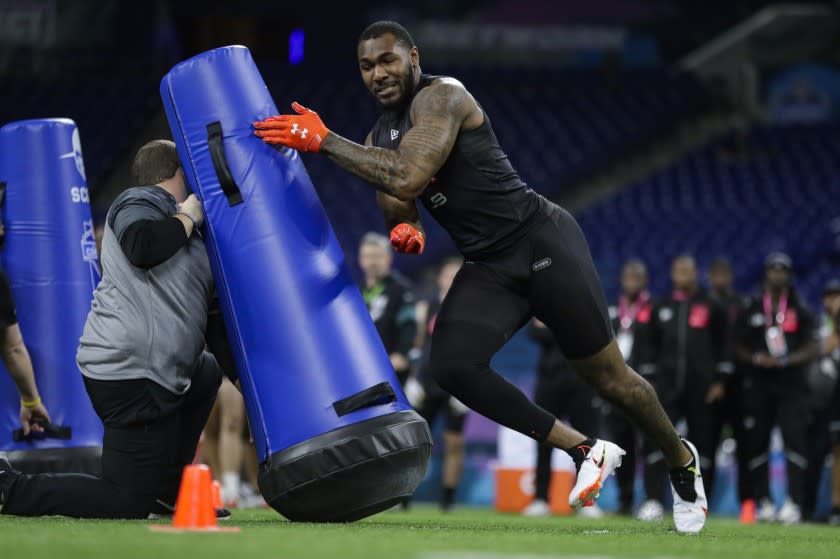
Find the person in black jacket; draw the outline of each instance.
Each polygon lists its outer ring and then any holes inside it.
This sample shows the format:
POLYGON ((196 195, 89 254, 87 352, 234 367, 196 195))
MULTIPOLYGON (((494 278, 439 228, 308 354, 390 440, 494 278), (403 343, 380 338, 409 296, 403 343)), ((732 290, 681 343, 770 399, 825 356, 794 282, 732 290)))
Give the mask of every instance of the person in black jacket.
MULTIPOLYGON (((546 325, 533 318, 528 327, 528 335, 540 345, 542 350, 537 372, 537 382, 535 390, 535 403, 539 406, 560 418, 566 418, 572 424, 588 433, 598 434, 600 430, 599 402, 593 388, 575 373, 551 331, 546 325)), ((550 514, 548 499, 552 468, 551 470, 552 447, 538 443, 534 500, 522 511, 525 516, 546 516, 550 514)), ((599 518, 603 514, 599 506, 595 504, 589 507, 581 508, 578 513, 589 518, 599 518)))
MULTIPOLYGON (((673 261, 671 274, 674 289, 671 297, 663 300, 655 308, 650 350, 657 356, 657 389, 674 422, 685 418, 689 436, 697 445, 707 495, 711 495, 714 481, 714 464, 717 436, 714 430, 718 423, 715 417, 716 403, 725 395, 725 379, 734 370, 727 354, 729 329, 725 312, 710 297, 706 291, 699 288, 696 262, 691 255, 680 255, 673 261)), ((656 501, 660 493, 652 490, 661 487, 664 476, 662 458, 656 449, 646 455, 646 482, 648 500, 638 512, 638 518, 649 520, 662 518, 662 504, 656 501)))
POLYGON ((417 332, 417 326, 415 316, 415 297, 407 280, 391 270, 393 252, 388 238, 375 232, 366 233, 360 242, 358 261, 364 276, 364 283, 361 288, 362 295, 398 378, 403 385, 410 374, 410 363, 408 355, 413 346, 417 332))
POLYGON ((801 519, 801 505, 804 494, 804 477, 807 466, 806 451, 806 435, 809 403, 806 366, 819 355, 819 341, 813 315, 799 298, 791 283, 792 263, 790 257, 782 253, 773 253, 767 257, 765 282, 760 293, 751 299, 739 315, 736 324, 734 338, 735 355, 744 370, 744 422, 751 486, 750 498, 759 500, 758 519, 764 521, 778 520, 785 523, 798 523, 801 519), (781 426, 787 462, 788 498, 777 514, 769 495, 768 462, 771 429, 777 423, 781 426))
MULTIPOLYGON (((621 281, 622 294, 617 303, 608 309, 621 352, 628 364, 655 386, 656 362, 650 351, 650 340, 654 303, 647 289, 648 276, 645 264, 639 260, 633 259, 626 262, 622 268, 621 281)), ((619 490, 620 514, 630 514, 632 510, 637 456, 641 448, 641 434, 621 410, 610 406, 607 416, 608 425, 614 441, 627 451, 622 468, 616 470, 616 477, 619 490)), ((661 486, 661 479, 657 479, 657 484, 661 486)))
MULTIPOLYGON (((740 496, 750 493, 746 486, 748 476, 745 439, 743 435, 743 414, 742 410, 743 392, 743 372, 733 364, 732 374, 726 377, 724 398, 717 403, 719 408, 714 416, 718 423, 713 428, 716 435, 716 447, 723 434, 725 425, 729 425, 732 435, 736 441, 736 454, 738 473, 738 492, 740 496)), ((709 266, 707 276, 709 287, 709 296, 725 311, 730 334, 727 338, 727 355, 732 356, 732 332, 739 313, 745 302, 745 298, 736 292, 733 286, 734 278, 729 260, 723 257, 717 257, 709 266)))

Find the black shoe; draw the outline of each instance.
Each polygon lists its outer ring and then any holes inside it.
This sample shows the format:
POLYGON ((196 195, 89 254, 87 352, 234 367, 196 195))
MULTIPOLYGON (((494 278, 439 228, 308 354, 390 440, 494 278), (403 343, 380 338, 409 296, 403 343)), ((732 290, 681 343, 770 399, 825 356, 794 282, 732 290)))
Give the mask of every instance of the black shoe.
POLYGON ((828 520, 828 524, 836 526, 840 526, 840 507, 833 507, 828 520))
POLYGON ((20 474, 21 473, 14 469, 6 459, 0 458, 0 506, 5 502, 7 492, 20 474))

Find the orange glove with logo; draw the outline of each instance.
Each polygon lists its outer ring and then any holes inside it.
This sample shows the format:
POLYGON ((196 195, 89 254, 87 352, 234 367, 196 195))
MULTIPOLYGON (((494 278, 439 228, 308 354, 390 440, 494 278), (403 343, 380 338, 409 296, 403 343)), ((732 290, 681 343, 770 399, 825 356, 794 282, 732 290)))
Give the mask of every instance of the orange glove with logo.
POLYGON ((293 101, 292 106, 297 115, 282 115, 270 117, 262 121, 254 123, 255 134, 268 144, 281 145, 300 151, 309 152, 319 152, 321 144, 329 132, 317 113, 293 101))
POLYGON ((390 243, 398 253, 415 254, 421 254, 425 246, 425 234, 410 223, 400 223, 391 230, 390 235, 390 243))

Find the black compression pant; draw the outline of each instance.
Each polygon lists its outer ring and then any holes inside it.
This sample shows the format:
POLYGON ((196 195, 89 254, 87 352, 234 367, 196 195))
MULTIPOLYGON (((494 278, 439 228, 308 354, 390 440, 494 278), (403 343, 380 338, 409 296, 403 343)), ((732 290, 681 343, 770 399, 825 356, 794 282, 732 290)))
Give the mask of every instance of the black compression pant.
POLYGON ((508 249, 490 257, 475 261, 467 260, 458 273, 443 303, 437 318, 431 346, 431 371, 440 386, 477 412, 503 425, 540 441, 545 440, 556 417, 529 400, 521 391, 490 368, 490 359, 533 315, 543 321, 553 332, 564 354, 571 360, 591 356, 608 345, 613 337, 603 291, 582 232, 569 213, 551 204, 550 210, 535 223, 524 238, 508 249))

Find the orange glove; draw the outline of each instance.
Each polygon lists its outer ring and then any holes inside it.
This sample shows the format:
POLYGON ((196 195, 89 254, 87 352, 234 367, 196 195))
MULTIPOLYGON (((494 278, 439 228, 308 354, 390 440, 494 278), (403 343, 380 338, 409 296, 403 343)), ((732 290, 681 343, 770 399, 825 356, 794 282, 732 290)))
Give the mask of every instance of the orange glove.
POLYGON ((282 115, 270 117, 262 121, 254 123, 255 134, 268 144, 279 144, 299 151, 310 152, 319 152, 321 144, 329 132, 317 113, 293 101, 291 106, 297 115, 282 115))
POLYGON ((390 243, 398 253, 415 254, 421 254, 425 246, 425 234, 410 223, 400 223, 391 230, 390 235, 390 243))

